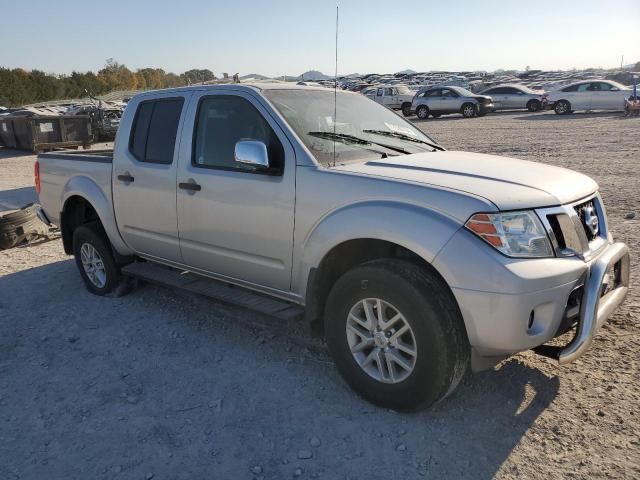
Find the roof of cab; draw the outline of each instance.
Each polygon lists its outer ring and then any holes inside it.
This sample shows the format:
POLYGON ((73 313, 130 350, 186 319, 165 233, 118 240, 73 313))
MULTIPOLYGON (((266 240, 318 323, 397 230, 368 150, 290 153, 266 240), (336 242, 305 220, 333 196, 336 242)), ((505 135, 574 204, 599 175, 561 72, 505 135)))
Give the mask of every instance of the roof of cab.
MULTIPOLYGON (((143 95, 145 96, 160 93, 173 93, 194 91, 221 90, 240 90, 258 92, 269 90, 292 90, 315 91, 329 91, 333 92, 333 89, 320 86, 311 86, 290 84, 286 83, 267 82, 261 83, 237 83, 206 85, 194 85, 182 87, 154 90, 137 93, 135 97, 143 95)), ((348 94, 353 92, 344 92, 348 94)))

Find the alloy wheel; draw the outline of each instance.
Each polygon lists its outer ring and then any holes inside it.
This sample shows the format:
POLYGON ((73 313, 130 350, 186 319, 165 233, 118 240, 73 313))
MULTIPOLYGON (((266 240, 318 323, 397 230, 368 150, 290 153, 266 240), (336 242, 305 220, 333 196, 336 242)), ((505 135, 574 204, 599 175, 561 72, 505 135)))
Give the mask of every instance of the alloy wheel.
POLYGON ((377 298, 368 298, 360 301, 353 306, 349 312, 346 324, 346 332, 349 347, 354 358, 361 369, 371 377, 383 383, 393 384, 402 382, 412 373, 415 367, 417 358, 417 345, 414 333, 409 323, 398 309, 389 303, 377 298))
POLYGON ((100 255, 93 245, 89 243, 84 243, 81 247, 81 263, 86 274, 91 283, 98 288, 102 288, 106 285, 107 279, 106 269, 105 268, 104 263, 100 255))

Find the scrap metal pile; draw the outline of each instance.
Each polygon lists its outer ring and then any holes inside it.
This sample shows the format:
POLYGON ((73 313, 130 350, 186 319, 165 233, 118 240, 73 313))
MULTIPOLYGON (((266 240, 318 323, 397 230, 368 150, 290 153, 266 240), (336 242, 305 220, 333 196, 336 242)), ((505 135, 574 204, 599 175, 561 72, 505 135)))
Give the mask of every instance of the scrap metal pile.
POLYGON ((0 110, 0 146, 16 149, 36 152, 61 148, 77 148, 81 146, 87 149, 93 142, 113 140, 117 131, 125 104, 121 102, 108 102, 91 97, 82 103, 49 102, 51 103, 0 110))

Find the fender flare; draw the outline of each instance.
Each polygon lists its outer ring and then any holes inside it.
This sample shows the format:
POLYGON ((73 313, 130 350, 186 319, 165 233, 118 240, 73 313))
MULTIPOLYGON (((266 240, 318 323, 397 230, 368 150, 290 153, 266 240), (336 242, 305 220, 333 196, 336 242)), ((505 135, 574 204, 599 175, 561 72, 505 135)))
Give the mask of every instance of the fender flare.
POLYGON ((125 256, 134 254, 134 251, 128 247, 120 235, 117 226, 111 196, 107 197, 101 187, 92 179, 86 176, 73 176, 66 184, 62 191, 60 204, 63 205, 61 215, 62 220, 69 199, 76 196, 82 198, 86 201, 94 208, 113 247, 120 254, 125 256))
POLYGON ((292 282, 293 292, 305 295, 311 270, 317 268, 328 253, 335 247, 350 240, 365 239, 382 240, 396 244, 412 252, 431 264, 438 253, 462 226, 460 221, 442 212, 411 204, 393 201, 365 201, 339 207, 321 218, 310 230, 301 243, 292 282))

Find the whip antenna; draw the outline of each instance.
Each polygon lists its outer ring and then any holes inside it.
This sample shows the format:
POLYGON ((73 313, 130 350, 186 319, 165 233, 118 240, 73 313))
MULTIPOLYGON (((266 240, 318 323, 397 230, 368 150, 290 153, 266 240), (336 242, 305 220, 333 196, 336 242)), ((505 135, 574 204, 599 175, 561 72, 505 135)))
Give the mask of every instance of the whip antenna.
POLYGON ((337 87, 338 65, 338 38, 339 16, 339 7, 340 6, 336 5, 336 17, 335 40, 335 63, 334 86, 334 109, 333 128, 334 132, 333 149, 333 165, 335 168, 336 160, 336 142, 335 135, 336 137, 337 115, 337 87))

